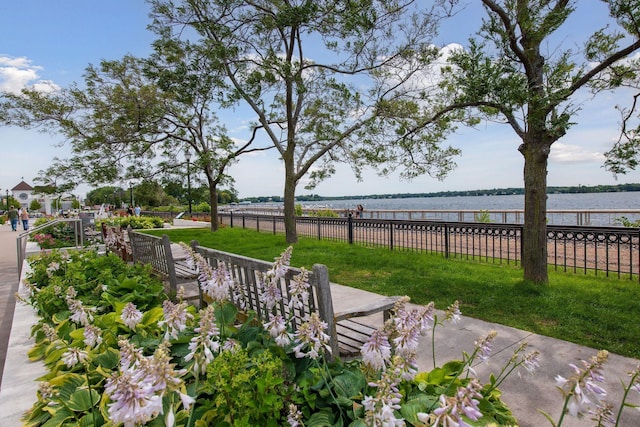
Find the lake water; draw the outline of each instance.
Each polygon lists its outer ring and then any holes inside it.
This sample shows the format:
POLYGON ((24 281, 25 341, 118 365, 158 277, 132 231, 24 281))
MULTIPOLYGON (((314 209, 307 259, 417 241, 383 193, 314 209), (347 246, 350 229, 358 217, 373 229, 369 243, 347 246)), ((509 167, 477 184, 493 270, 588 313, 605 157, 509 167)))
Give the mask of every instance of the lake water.
MULTIPOLYGON (((524 195, 490 195, 488 196, 432 197, 381 199, 363 199, 329 200, 317 203, 336 209, 349 208, 354 209, 358 204, 362 204, 366 209, 411 210, 501 210, 524 209, 524 195)), ((613 193, 548 194, 547 209, 556 210, 580 210, 589 209, 604 210, 619 209, 640 210, 640 192, 617 192, 613 193)), ((313 206, 312 202, 305 202, 304 205, 313 206)))
MULTIPOLYGON (((304 201, 303 206, 308 207, 317 207, 321 206, 336 209, 355 209, 358 204, 363 204, 365 211, 365 219, 367 211, 384 210, 452 210, 456 211, 475 210, 501 211, 508 210, 524 210, 524 195, 491 195, 489 196, 431 197, 409 198, 329 200, 316 203, 304 201)), ((585 217, 580 218, 575 214, 549 214, 549 224, 578 225, 614 225, 617 218, 623 216, 633 221, 640 219, 640 192, 613 192, 611 193, 548 194, 547 210, 604 210, 608 211, 621 210, 634 210, 638 213, 589 214, 585 217)), ((496 213, 491 219, 496 222, 522 222, 522 218, 512 217, 505 218, 496 213)), ((460 220, 456 213, 452 219, 450 215, 424 218, 426 219, 460 220)), ((405 215, 396 216, 395 219, 407 219, 405 215)), ((473 220, 471 214, 463 220, 468 221, 473 220)))

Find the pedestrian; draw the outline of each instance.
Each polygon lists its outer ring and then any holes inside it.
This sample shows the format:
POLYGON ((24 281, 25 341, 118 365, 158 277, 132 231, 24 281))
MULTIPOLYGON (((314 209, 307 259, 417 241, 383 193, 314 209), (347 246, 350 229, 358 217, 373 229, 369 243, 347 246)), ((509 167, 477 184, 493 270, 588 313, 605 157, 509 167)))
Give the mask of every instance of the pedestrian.
POLYGON ((17 231, 17 229, 19 214, 17 210, 15 209, 13 205, 11 205, 9 210, 8 213, 8 217, 10 221, 12 229, 12 231, 17 231))
POLYGON ((135 209, 134 207, 134 213, 136 217, 140 217, 141 211, 141 209, 139 205, 136 205, 135 209))
POLYGON ((362 218, 362 216, 364 209, 362 204, 358 204, 356 210, 356 218, 362 218))
POLYGON ((133 216, 133 210, 131 206, 128 206, 127 211, 127 216, 133 216))
POLYGON ((29 214, 27 208, 22 208, 20 214, 20 218, 22 222, 24 231, 27 231, 29 227, 29 214))

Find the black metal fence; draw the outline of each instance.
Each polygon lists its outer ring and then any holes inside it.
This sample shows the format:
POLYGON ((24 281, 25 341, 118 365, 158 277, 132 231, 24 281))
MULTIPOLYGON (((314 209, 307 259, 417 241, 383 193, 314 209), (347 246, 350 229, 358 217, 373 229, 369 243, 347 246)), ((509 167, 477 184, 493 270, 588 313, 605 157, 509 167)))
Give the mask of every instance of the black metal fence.
MULTIPOLYGON (((487 262, 520 265, 522 258, 522 241, 524 229, 522 224, 476 223, 414 220, 390 220, 314 217, 296 217, 298 235, 324 240, 341 241, 371 247, 385 247, 391 250, 411 252, 436 253, 446 257, 470 259, 487 262)), ((548 264, 557 270, 610 275, 640 281, 640 228, 548 225, 547 229, 548 241, 548 264)), ((238 227, 273 233, 284 232, 284 216, 228 212, 219 214, 220 222, 231 227, 238 227)))

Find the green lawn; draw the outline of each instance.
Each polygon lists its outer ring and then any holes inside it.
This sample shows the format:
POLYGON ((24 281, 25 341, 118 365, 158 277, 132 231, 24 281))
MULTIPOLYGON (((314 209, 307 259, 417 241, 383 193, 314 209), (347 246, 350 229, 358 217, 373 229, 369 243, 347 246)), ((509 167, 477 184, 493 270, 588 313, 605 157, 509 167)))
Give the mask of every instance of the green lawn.
MULTIPOLYGON (((384 248, 374 249, 343 243, 320 241, 302 237, 293 249, 292 266, 311 268, 314 263, 327 264, 331 281, 353 287, 386 295, 408 295, 414 303, 423 304, 434 301, 437 308, 444 309, 456 299, 460 301, 463 315, 498 323, 635 358, 640 358, 640 284, 636 281, 599 276, 550 271, 550 285, 541 288, 524 283, 521 268, 502 264, 490 264, 458 259, 446 259, 439 255, 433 255, 390 251, 384 248)), ((287 246, 284 236, 239 229, 224 228, 215 233, 202 229, 174 229, 149 232, 156 235, 167 234, 173 242, 198 240, 201 245, 272 262, 287 246)))

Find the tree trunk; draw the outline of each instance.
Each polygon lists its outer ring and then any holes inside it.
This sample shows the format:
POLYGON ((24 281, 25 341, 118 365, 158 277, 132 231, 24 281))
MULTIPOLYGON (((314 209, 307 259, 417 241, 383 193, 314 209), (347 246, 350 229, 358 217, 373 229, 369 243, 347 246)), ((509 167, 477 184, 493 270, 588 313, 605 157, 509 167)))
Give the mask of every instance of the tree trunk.
POLYGON ((214 183, 210 183, 209 189, 210 203, 211 208, 210 227, 211 231, 214 232, 218 230, 218 212, 217 189, 217 182, 212 182, 214 183))
POLYGON ((296 227, 295 208, 295 193, 296 183, 293 160, 291 155, 291 160, 286 158, 290 156, 282 156, 285 164, 285 176, 284 199, 284 219, 286 242, 289 244, 297 243, 298 239, 296 227))
POLYGON ((547 244, 547 208, 546 204, 547 198, 547 164, 550 147, 542 137, 535 137, 536 132, 530 132, 527 136, 531 139, 523 143, 519 149, 524 157, 524 178, 525 196, 522 259, 525 280, 541 285, 548 285, 547 257, 548 253, 547 244))

